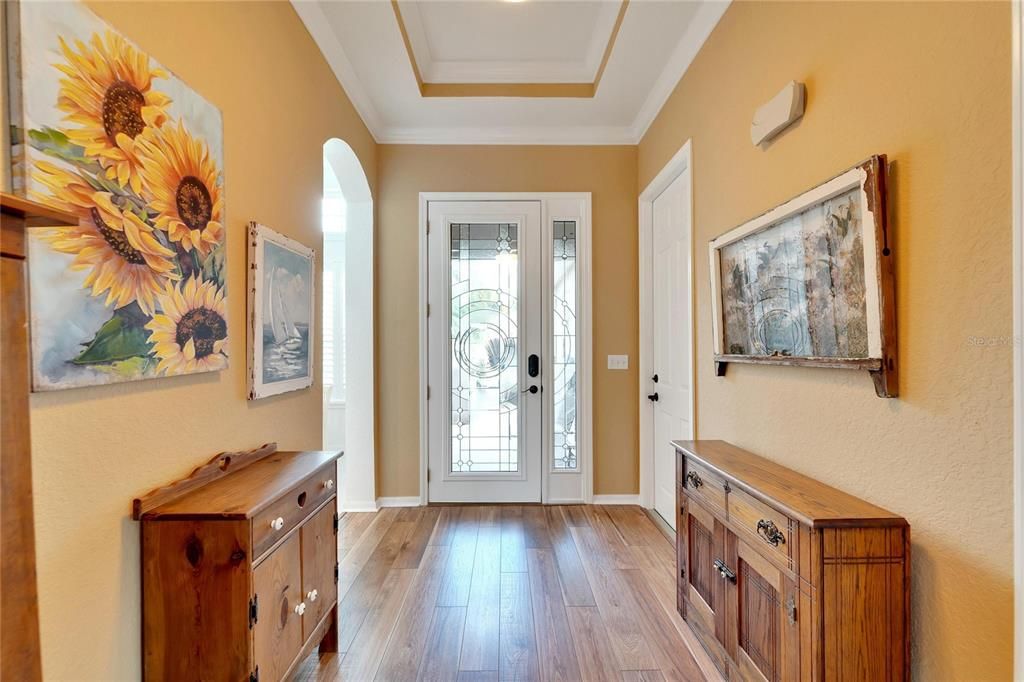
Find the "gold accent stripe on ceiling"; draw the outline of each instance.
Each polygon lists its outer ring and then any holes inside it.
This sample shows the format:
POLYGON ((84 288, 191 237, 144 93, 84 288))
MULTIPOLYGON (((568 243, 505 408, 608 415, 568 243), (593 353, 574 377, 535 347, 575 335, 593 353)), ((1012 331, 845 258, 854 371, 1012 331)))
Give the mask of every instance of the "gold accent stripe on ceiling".
POLYGON ((424 81, 415 57, 399 5, 399 0, 391 0, 391 4, 415 79, 422 97, 515 97, 538 98, 594 98, 609 61, 630 0, 622 0, 618 13, 593 82, 587 83, 430 83, 424 81))

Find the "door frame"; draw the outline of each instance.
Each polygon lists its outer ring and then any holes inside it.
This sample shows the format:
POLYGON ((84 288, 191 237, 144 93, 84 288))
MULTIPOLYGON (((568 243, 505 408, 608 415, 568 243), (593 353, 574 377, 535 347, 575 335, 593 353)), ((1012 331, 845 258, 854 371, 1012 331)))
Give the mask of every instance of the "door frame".
MULTIPOLYGON (((419 504, 429 505, 428 468, 429 458, 428 371, 428 334, 427 317, 428 295, 428 203, 456 201, 538 201, 541 205, 541 222, 544 226, 557 217, 548 210, 550 202, 556 200, 574 200, 582 202, 583 208, 577 232, 578 305, 577 382, 577 454, 583 486, 581 498, 552 498, 549 491, 552 473, 548 458, 548 446, 542 458, 541 504, 592 503, 593 487, 592 352, 593 336, 591 291, 592 271, 592 201, 590 192, 419 192, 418 249, 419 288, 418 292, 419 430, 419 504)), ((545 343, 550 330, 550 321, 545 318, 543 328, 545 343)), ((550 253, 549 245, 542 245, 542 253, 550 253)), ((544 268, 546 283, 549 269, 544 268)))
POLYGON ((1012 4, 1012 151, 1013 157, 1012 188, 1013 250, 1012 266, 1013 276, 1013 337, 1011 341, 1013 352, 1013 432, 1014 572, 1014 680, 1024 679, 1024 344, 1021 339, 1024 334, 1024 12, 1019 1, 1012 4))
POLYGON ((647 396, 652 371, 653 339, 653 322, 652 303, 653 274, 650 265, 653 255, 653 202, 680 176, 686 173, 689 187, 690 246, 687 263, 690 292, 690 315, 687 321, 687 331, 691 341, 689 362, 691 438, 697 438, 695 357, 696 353, 695 318, 696 294, 694 284, 694 208, 691 140, 688 139, 641 193, 638 200, 639 234, 639 329, 638 396, 640 432, 639 448, 640 505, 648 510, 654 508, 654 464, 652 455, 653 435, 653 417, 647 396))

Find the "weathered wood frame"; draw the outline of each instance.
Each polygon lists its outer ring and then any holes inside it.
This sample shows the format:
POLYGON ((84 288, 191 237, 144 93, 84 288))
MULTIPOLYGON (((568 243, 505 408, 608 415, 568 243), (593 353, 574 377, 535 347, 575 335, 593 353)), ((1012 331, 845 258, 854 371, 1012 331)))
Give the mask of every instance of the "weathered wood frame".
POLYGON ((316 326, 317 317, 315 283, 317 274, 315 252, 302 244, 256 222, 249 222, 248 229, 247 330, 248 334, 248 400, 255 400, 287 392, 308 388, 314 383, 316 326), (262 275, 264 255, 264 245, 267 241, 310 260, 308 349, 308 372, 307 376, 265 384, 262 379, 263 365, 263 298, 266 293, 262 284, 262 275))
POLYGON ((806 192, 763 214, 748 221, 710 242, 709 250, 713 313, 714 359, 717 376, 724 376, 729 363, 761 364, 867 370, 871 374, 877 395, 886 399, 898 396, 898 376, 895 297, 894 256, 890 237, 887 195, 887 163, 885 155, 876 155, 806 192), (721 249, 752 234, 763 231, 796 214, 854 188, 859 188, 863 219, 864 263, 869 340, 869 358, 772 356, 728 354, 724 352, 724 322, 721 283, 721 249))

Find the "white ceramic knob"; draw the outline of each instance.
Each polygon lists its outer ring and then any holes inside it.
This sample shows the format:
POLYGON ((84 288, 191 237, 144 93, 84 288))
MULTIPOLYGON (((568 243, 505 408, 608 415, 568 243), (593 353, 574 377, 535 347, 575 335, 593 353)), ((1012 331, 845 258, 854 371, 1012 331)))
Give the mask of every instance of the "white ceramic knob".
POLYGON ((328 479, 328 480, 324 482, 324 487, 328 490, 329 490, 333 489, 334 485, 334 483, 333 479, 328 479))
POLYGON ((304 602, 300 602, 300 603, 296 605, 294 609, 295 613, 299 615, 303 615, 306 609, 306 606, 304 602))
POLYGON ((281 530, 284 525, 284 521, 283 517, 278 517, 270 521, 270 525, 273 530, 281 530))
POLYGON ((306 594, 307 598, 310 602, 315 602, 318 596, 318 590, 314 589, 306 594))

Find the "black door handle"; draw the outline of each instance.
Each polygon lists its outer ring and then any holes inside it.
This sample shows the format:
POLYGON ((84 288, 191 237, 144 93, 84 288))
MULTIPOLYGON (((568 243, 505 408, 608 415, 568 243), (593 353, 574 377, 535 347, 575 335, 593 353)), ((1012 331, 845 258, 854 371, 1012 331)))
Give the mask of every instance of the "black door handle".
POLYGON ((659 379, 659 375, 658 374, 654 374, 652 377, 652 381, 655 383, 658 383, 659 379))
POLYGON ((659 399, 659 394, 656 392, 652 394, 650 394, 647 396, 649 400, 653 402, 657 402, 659 399))
POLYGON ((521 392, 525 393, 528 392, 532 394, 536 394, 537 393, 539 389, 536 385, 531 385, 526 389, 521 392))

